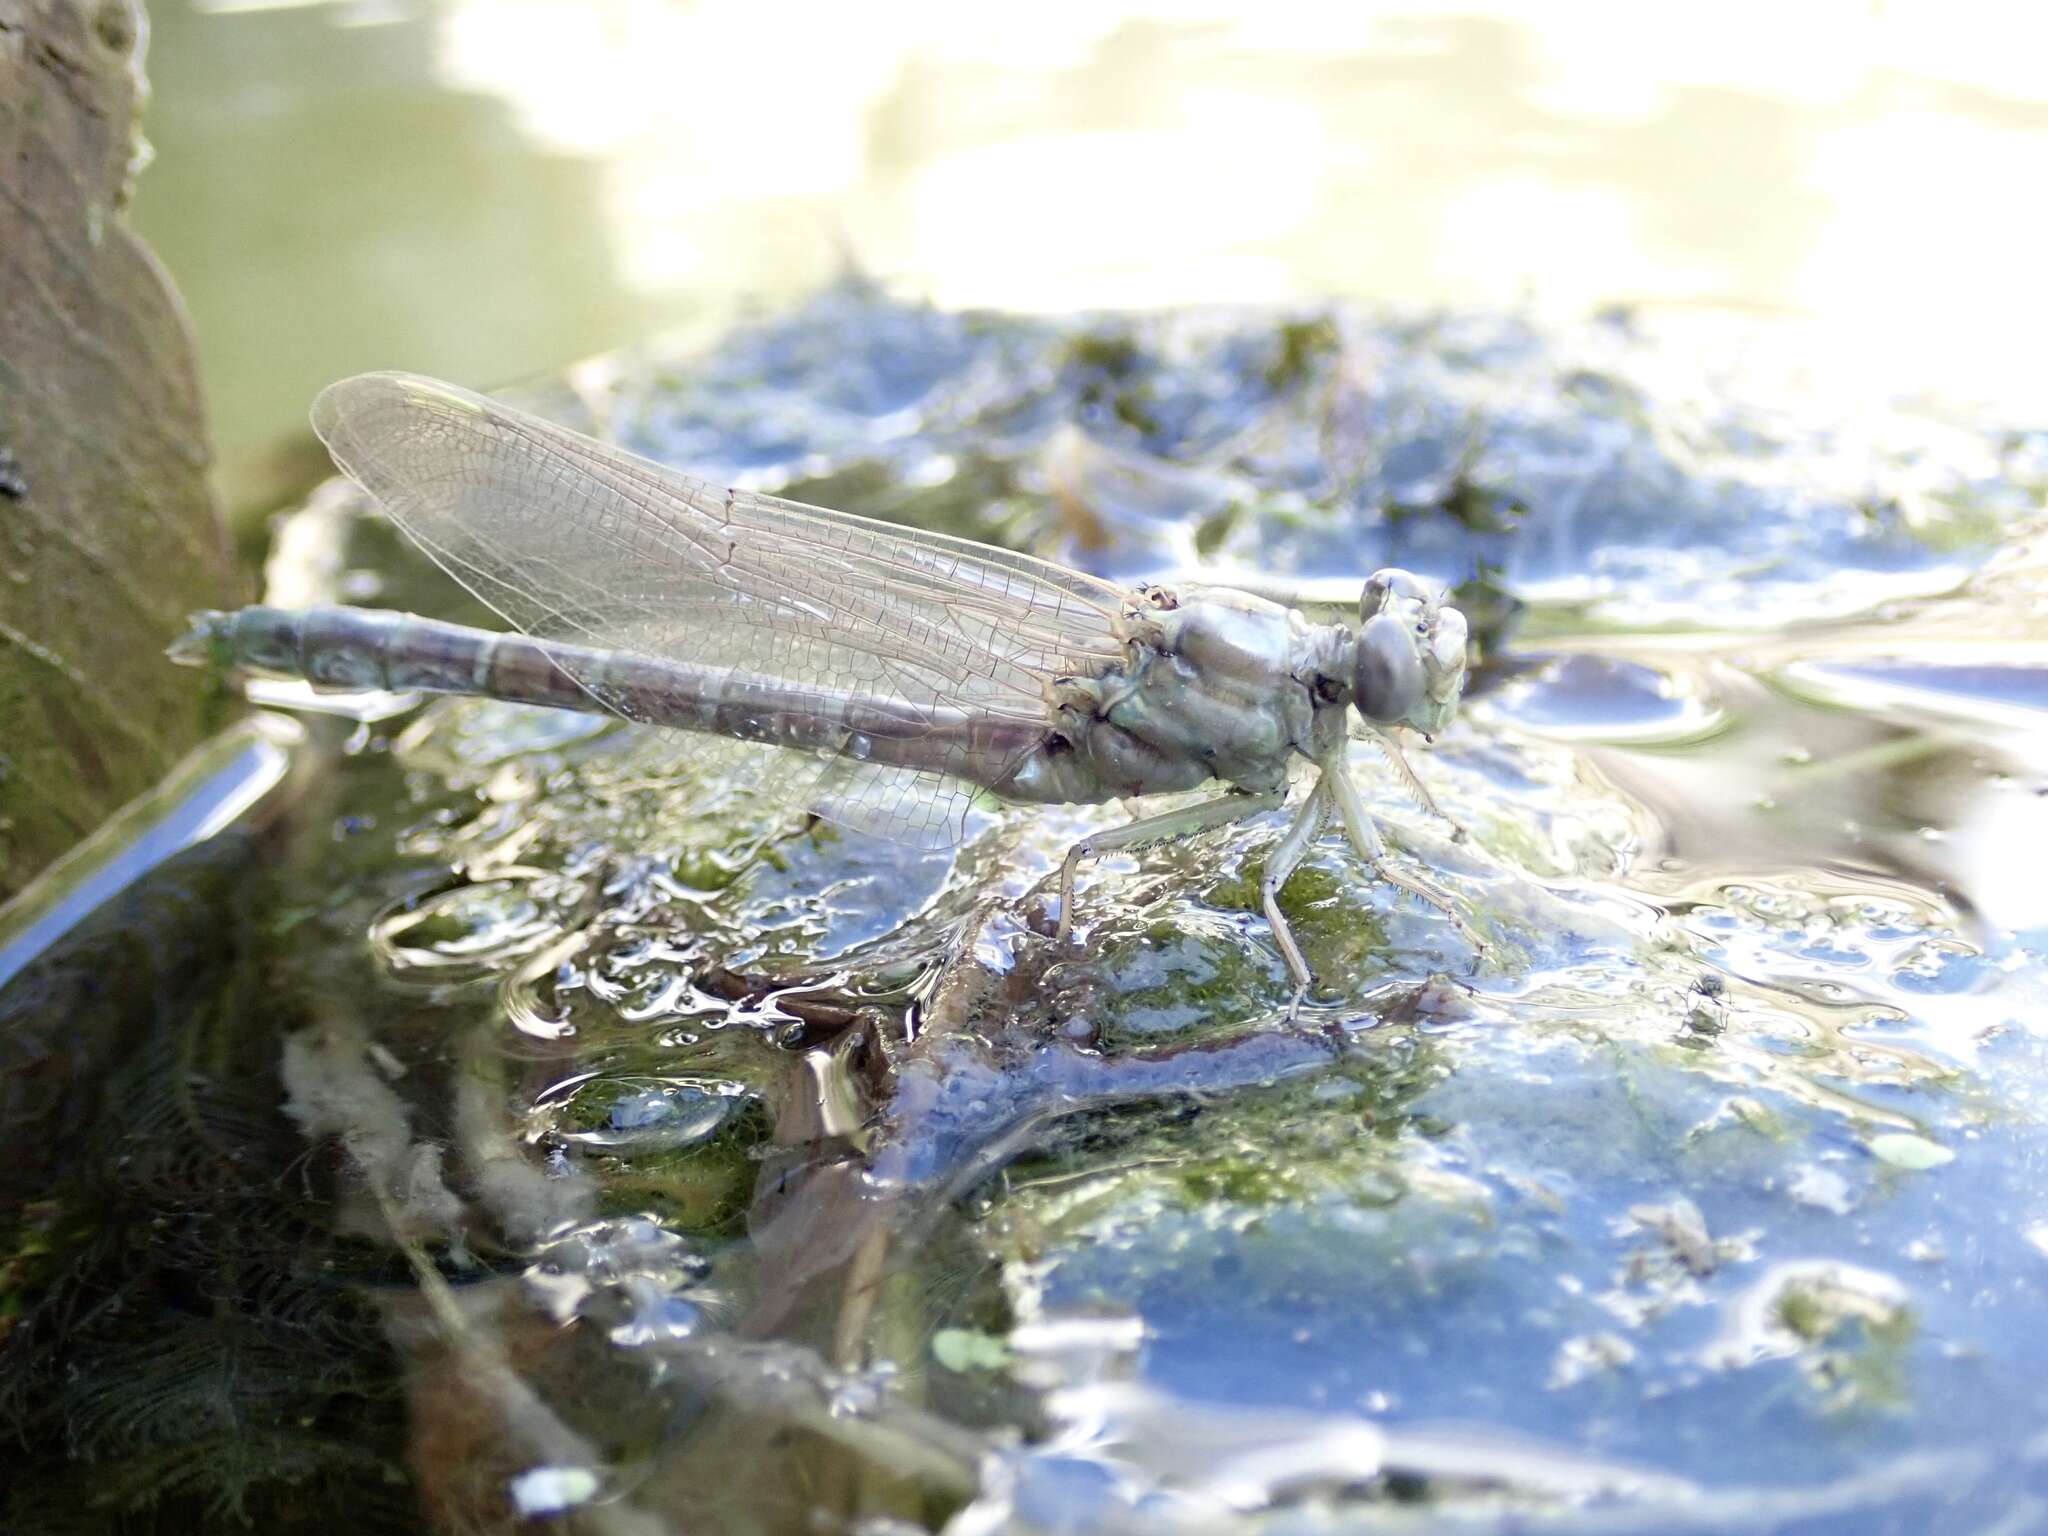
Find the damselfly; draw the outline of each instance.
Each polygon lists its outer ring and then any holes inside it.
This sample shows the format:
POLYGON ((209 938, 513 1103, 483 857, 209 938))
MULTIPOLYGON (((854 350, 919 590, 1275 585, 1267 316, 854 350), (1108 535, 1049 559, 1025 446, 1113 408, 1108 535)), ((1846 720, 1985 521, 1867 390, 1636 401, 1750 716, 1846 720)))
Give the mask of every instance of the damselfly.
POLYGON ((1434 735, 1452 718, 1467 672, 1466 620, 1413 574, 1382 569, 1364 585, 1357 630, 1220 586, 1122 586, 1019 553, 704 482, 446 383, 379 372, 342 381, 318 396, 313 423, 335 459, 419 546, 524 634, 499 634, 395 613, 343 608, 199 613, 172 658, 308 679, 317 689, 428 690, 615 713, 630 720, 760 744, 767 790, 855 831, 932 848, 961 841, 974 802, 1095 803, 1217 787, 1218 795, 1083 838, 1061 866, 1059 937, 1069 934, 1076 865, 1098 853, 1153 844, 1281 807, 1296 760, 1314 765, 1316 782, 1262 870, 1262 909, 1298 990, 1312 979, 1276 896, 1333 816, 1380 877, 1461 921, 1445 893, 1395 868, 1344 762, 1351 712, 1377 737, 1408 787, 1436 810, 1392 734, 1403 726, 1434 735))

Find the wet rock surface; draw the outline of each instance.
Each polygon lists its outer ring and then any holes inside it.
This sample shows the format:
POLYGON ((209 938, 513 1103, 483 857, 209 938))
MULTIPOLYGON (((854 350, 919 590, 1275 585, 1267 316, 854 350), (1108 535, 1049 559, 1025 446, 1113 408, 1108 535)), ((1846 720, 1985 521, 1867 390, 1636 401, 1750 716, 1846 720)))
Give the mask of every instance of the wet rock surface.
MULTIPOLYGON (((1320 986, 1298 1014, 1256 902, 1278 815, 1089 867, 1072 944, 1051 937, 1060 853, 1118 808, 989 814, 957 853, 919 854, 835 832, 754 795, 744 757, 593 720, 478 702, 373 701, 324 725, 336 754, 268 897, 268 992, 249 1018, 281 1041, 281 1097, 309 1152, 406 1375, 410 1468, 439 1524, 500 1529, 548 1513, 578 1529, 1329 1530, 1456 1519, 1458 1529, 1923 1530, 1930 1515, 2024 1519, 2040 1477, 2048 1202, 2038 1182, 2046 907, 2012 851, 2048 848, 2039 753, 2041 439, 1899 413, 1848 446, 1824 422, 1672 377, 1667 342, 1614 318, 1559 336, 1486 316, 1397 323, 1342 313, 1041 321, 934 314, 850 285, 697 361, 585 369, 562 413, 703 474, 1015 545, 1123 576, 1224 567, 1340 601, 1379 563, 1407 560, 1492 603, 1474 696, 1417 767, 1465 840, 1418 808, 1365 741, 1351 765, 1398 858, 1453 894, 1484 949, 1326 839, 1282 896, 1320 986)), ((330 499, 316 510, 352 599, 471 617, 379 524, 330 499)))

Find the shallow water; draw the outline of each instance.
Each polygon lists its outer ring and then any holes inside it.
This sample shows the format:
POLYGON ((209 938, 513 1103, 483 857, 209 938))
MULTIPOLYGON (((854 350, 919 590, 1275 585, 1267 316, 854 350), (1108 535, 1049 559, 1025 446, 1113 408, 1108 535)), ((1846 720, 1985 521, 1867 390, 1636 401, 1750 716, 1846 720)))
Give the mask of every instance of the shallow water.
POLYGON ((1598 7, 1390 0, 1368 7, 1196 5, 1125 0, 1035 10, 1027 29, 1000 12, 919 0, 806 11, 800 48, 785 17, 743 3, 533 0, 159 0, 151 6, 149 137, 159 152, 138 188, 134 217, 173 275, 194 317, 224 500, 235 514, 268 513, 315 472, 304 403, 335 377, 394 365, 470 383, 526 379, 666 327, 783 309, 851 264, 948 306, 1044 311, 1346 298, 1466 307, 1532 301, 1566 316, 1617 300, 1800 318, 1806 356, 1833 375, 1809 399, 1871 384, 2042 406, 2048 311, 2040 302, 2042 136, 2044 21, 2029 7, 1907 1, 1786 8, 1756 0, 1637 25, 1598 7))
MULTIPOLYGON (((1051 939, 1059 854, 1117 808, 988 815, 957 854, 918 854, 835 832, 750 796, 744 759, 584 718, 470 701, 328 700, 261 813, 157 866, 121 899, 172 916, 102 989, 89 1050, 65 1041, 84 934, 44 946, 0 999, 70 1098, 65 1116, 9 1117, 69 1160, 9 1249, 11 1415, 34 1451, 9 1513, 26 1529, 90 1527, 142 1507, 307 1524, 347 1508, 368 1528, 502 1529, 547 1511, 587 1530, 1950 1529, 2027 1528, 2048 1513, 2043 993, 2048 835, 2039 519, 2048 437, 1909 414, 1833 421, 1763 367, 1716 386, 1713 346, 1768 357, 1768 333, 1683 336, 1617 314, 1564 333, 1493 315, 1372 318, 1342 310, 1047 321, 939 314, 848 284, 697 359, 617 359, 542 403, 700 473, 1032 549, 1115 575, 1224 572, 1332 602, 1389 559, 1461 584, 1485 651, 1465 713, 1418 763, 1464 840, 1411 803, 1364 742, 1353 766, 1397 853, 1454 895, 1485 950, 1325 841, 1283 898, 1320 986, 1298 1018, 1255 896, 1278 817, 1087 867, 1074 945, 1051 939)), ((330 496, 281 531, 272 594, 472 613, 383 527, 330 496)))

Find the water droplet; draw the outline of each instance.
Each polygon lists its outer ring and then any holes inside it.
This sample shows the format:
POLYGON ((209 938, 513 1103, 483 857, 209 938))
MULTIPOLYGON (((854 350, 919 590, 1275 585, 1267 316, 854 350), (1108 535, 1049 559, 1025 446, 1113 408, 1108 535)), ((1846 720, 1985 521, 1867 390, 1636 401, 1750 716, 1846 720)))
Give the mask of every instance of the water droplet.
POLYGON ((1894 1132, 1875 1136, 1866 1144, 1871 1153, 1880 1160, 1894 1167, 1916 1171, 1931 1169, 1955 1161, 1955 1151, 1912 1133, 1894 1132))
POLYGON ((573 1145, 628 1155, 678 1151, 714 1137, 747 1103, 747 1091, 741 1083, 714 1079, 597 1078, 585 1079, 570 1093, 548 1105, 561 1139, 573 1145))
POLYGON ((560 932, 557 918, 526 881, 500 880, 465 885, 388 912, 371 924, 371 944, 395 971, 465 969, 482 971, 539 948, 560 932))
POLYGON ((531 1469, 512 1478, 507 1489, 521 1516, 536 1518, 561 1514, 576 1506, 586 1503, 599 1491, 599 1478, 588 1469, 577 1467, 541 1467, 531 1469))

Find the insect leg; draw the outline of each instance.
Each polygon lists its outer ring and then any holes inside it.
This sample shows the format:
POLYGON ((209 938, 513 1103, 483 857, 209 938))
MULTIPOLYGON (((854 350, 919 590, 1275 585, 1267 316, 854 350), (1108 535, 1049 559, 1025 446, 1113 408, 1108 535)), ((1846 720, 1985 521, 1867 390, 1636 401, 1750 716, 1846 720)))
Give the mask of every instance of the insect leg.
POLYGON ((1331 809, 1328 792, 1319 778, 1288 831, 1267 857, 1261 881, 1261 905, 1296 988, 1290 1015, 1314 980, 1277 902, 1278 893, 1323 830, 1331 809))
POLYGON ((1454 841, 1469 841, 1469 836, 1464 827, 1442 810, 1425 784, 1407 759, 1399 741, 1392 732, 1368 723, 1373 741, 1386 756, 1407 789, 1427 811, 1451 827, 1454 841))
POLYGON ((1398 872, 1392 865, 1383 842, 1357 790, 1345 772, 1341 760, 1333 757, 1324 767, 1318 785, 1328 785, 1350 841, 1382 880, 1419 898, 1442 912, 1466 940, 1483 954, 1485 948, 1460 915, 1451 897, 1426 881, 1398 872))
POLYGON ((1263 793, 1232 793, 1092 834, 1071 846, 1064 858, 1060 878, 1059 941, 1064 942, 1070 933, 1073 908, 1073 882, 1077 866, 1084 860, 1108 852, 1157 844, 1243 820, 1284 804, 1285 791, 1263 793))

